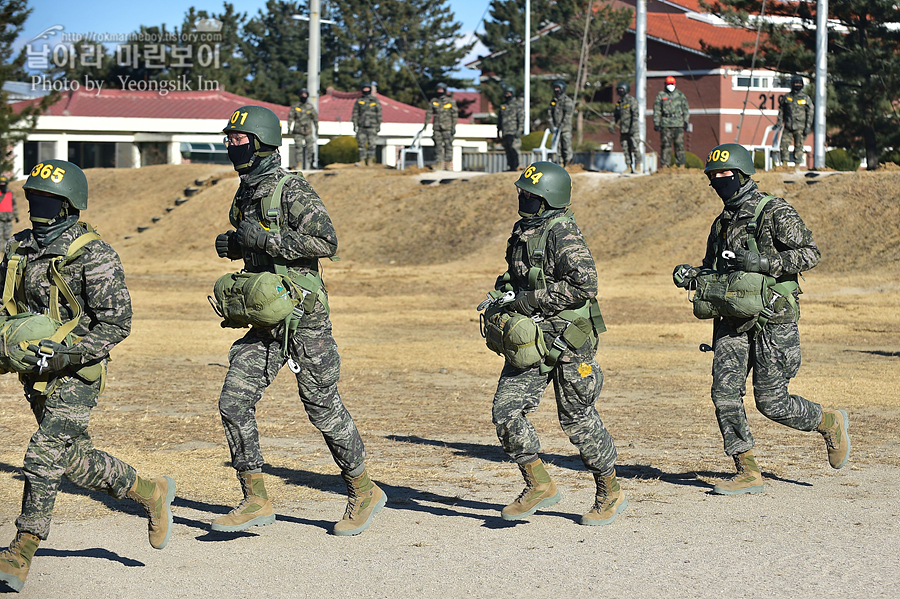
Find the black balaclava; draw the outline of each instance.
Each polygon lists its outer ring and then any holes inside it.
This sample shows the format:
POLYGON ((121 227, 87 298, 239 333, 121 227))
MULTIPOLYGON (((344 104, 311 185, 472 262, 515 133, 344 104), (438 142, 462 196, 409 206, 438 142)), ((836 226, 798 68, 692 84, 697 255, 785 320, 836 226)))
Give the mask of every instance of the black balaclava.
POLYGON ((47 196, 35 194, 25 189, 26 198, 29 203, 29 217, 32 223, 32 232, 37 242, 41 247, 45 247, 57 239, 62 232, 78 221, 79 212, 71 207, 67 199, 61 196, 47 196))
POLYGON ((520 191, 518 195, 518 201, 519 205, 518 214, 524 218, 529 218, 540 214, 542 210, 543 202, 544 201, 542 197, 532 194, 527 196, 520 191))
POLYGON ((507 104, 511 102, 513 98, 513 94, 510 92, 505 92, 504 95, 504 100, 507 104))
POLYGON ((362 88, 362 92, 363 96, 367 96, 371 94, 371 88, 370 86, 366 86, 362 88))
POLYGON ((621 87, 616 90, 620 98, 624 97, 626 94, 626 89, 621 87))
POLYGON ((555 86, 553 89, 555 97, 556 95, 557 97, 562 95, 562 88, 558 86, 555 86))
POLYGON ((793 93, 797 93, 801 91, 803 87, 803 83, 801 82, 796 82, 791 85, 791 86, 793 93))
POLYGON ((308 94, 302 94, 299 96, 301 104, 302 103, 306 103, 308 100, 308 94))
POLYGON ((246 174, 254 170, 259 164, 262 159, 272 154, 277 148, 260 143, 258 139, 253 135, 248 135, 250 141, 246 144, 238 145, 228 145, 227 150, 228 156, 236 171, 241 175, 246 174))
POLYGON ((726 209, 734 209, 740 206, 743 202, 746 190, 745 187, 752 181, 749 176, 745 175, 739 171, 733 171, 733 175, 729 177, 715 177, 710 180, 710 184, 722 200, 726 209))

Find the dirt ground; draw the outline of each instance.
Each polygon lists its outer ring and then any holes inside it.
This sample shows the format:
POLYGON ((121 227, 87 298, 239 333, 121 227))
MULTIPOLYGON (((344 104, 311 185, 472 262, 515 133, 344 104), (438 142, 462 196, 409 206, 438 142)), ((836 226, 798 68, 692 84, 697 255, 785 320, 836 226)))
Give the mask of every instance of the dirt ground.
MULTIPOLYGON (((96 446, 124 459, 146 475, 168 474, 177 481, 176 528, 171 547, 160 553, 145 547, 136 508, 64 483, 57 501, 53 533, 38 552, 25 592, 53 596, 238 597, 372 596, 395 597, 521 597, 547 593, 563 596, 724 597, 891 596, 897 574, 900 434, 900 170, 870 173, 771 173, 758 176, 761 188, 789 199, 812 230, 823 255, 820 265, 804 275, 801 330, 804 363, 791 391, 851 414, 852 461, 840 472, 828 468, 822 438, 773 425, 746 402, 768 491, 759 497, 720 498, 708 495, 714 480, 730 473, 709 397, 711 355, 697 351, 710 337, 711 325, 693 318, 686 295, 670 283, 675 264, 700 262, 709 225, 722 206, 698 170, 639 177, 579 172, 574 177, 573 208, 601 272, 599 300, 607 326, 597 357, 606 379, 597 408, 618 445, 618 470, 631 505, 613 526, 587 531, 573 523, 589 507, 592 482, 558 425, 551 392, 532 418, 540 432, 548 468, 571 499, 515 528, 504 524, 497 511, 520 491, 519 471, 500 452, 490 418, 490 403, 503 360, 484 348, 475 308, 503 268, 503 249, 516 215, 513 173, 467 176, 428 184, 427 174, 376 168, 338 168, 309 175, 337 226, 341 261, 324 264, 336 339, 342 354, 341 392, 366 441, 371 471, 392 500, 360 538, 336 540, 325 533, 342 512, 344 487, 322 439, 308 422, 287 368, 267 391, 256 412, 267 462, 267 484, 279 515, 278 525, 235 535, 211 533, 205 524, 234 505, 239 495, 216 406, 231 344, 241 331, 222 329, 206 298, 218 276, 238 266, 216 257, 212 240, 228 227, 227 210, 238 181, 232 171, 202 164, 121 170, 89 169, 90 205, 84 215, 121 254, 134 304, 133 333, 114 350, 107 389, 93 414, 90 430, 96 446), (259 583, 225 581, 250 555, 265 562, 259 583)), ((34 423, 15 377, 0 377, 0 534, 12 538, 23 481, 19 469, 34 423)))

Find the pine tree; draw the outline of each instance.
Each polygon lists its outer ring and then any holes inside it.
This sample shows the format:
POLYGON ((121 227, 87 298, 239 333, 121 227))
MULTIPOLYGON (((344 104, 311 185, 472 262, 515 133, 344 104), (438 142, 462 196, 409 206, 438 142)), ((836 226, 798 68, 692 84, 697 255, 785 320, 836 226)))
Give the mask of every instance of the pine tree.
POLYGON ((249 68, 250 80, 247 85, 249 96, 259 100, 284 105, 290 105, 301 89, 307 86, 308 44, 308 21, 294 20, 293 15, 298 14, 297 5, 283 0, 268 0, 265 8, 247 22, 244 28, 240 47, 249 68))

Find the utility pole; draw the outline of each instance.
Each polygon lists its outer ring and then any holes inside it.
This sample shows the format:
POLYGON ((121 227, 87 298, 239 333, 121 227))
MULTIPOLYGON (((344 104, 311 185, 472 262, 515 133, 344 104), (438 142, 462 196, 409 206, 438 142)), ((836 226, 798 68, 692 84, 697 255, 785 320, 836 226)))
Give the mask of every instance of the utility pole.
POLYGON ((642 168, 645 172, 649 172, 646 157, 646 101, 647 97, 646 86, 646 66, 647 46, 646 42, 647 28, 647 9, 646 0, 637 0, 636 7, 636 24, 635 69, 636 101, 638 105, 639 119, 639 133, 640 141, 639 146, 642 168))
POLYGON ((308 77, 307 88, 309 95, 309 101, 318 112, 319 73, 320 53, 320 0, 309 0, 309 39, 308 62, 308 77))
POLYGON ((826 127, 827 66, 828 28, 828 0, 817 0, 817 8, 816 21, 817 25, 816 40, 815 96, 814 139, 814 169, 825 168, 826 127))
POLYGON ((531 34, 531 0, 526 0, 525 25, 525 48, 524 81, 524 104, 525 112, 524 135, 530 134, 530 86, 531 34))

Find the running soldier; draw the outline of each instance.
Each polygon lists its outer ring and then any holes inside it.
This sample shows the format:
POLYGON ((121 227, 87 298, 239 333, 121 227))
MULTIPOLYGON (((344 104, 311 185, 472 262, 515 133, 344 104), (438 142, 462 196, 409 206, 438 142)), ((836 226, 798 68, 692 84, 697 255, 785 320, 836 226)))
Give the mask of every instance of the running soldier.
POLYGON ((245 271, 254 273, 283 271, 301 288, 310 290, 303 302, 305 313, 292 335, 285 321, 273 327, 254 327, 234 343, 229 353, 229 367, 218 403, 231 456, 244 498, 230 513, 214 520, 212 530, 231 532, 274 523, 275 510, 266 491, 262 469, 264 465, 254 408, 286 362, 295 374, 300 398, 312 424, 321 432, 347 486, 349 498, 343 519, 334 526, 333 533, 341 537, 362 533, 386 502, 386 495, 370 479, 365 463, 365 447, 354 422, 341 400, 337 385, 340 373, 340 357, 332 333, 326 293, 319 272, 319 259, 335 256, 338 242, 332 222, 320 198, 304 178, 290 175, 280 167, 281 128, 277 115, 262 106, 244 106, 235 111, 224 129, 229 157, 241 179, 229 217, 235 229, 217 236, 215 246, 219 257, 243 261, 245 271), (274 197, 281 185, 278 209, 263 209, 263 203, 274 197))
POLYGON ((561 427, 578 450, 584 465, 595 479, 596 493, 594 505, 580 520, 582 525, 608 525, 628 504, 615 473, 616 448, 595 407, 603 382, 603 374, 595 358, 598 333, 605 330, 596 300, 598 277, 594 261, 570 209, 572 182, 564 168, 551 162, 538 161, 526 168, 516 182, 520 220, 515 223, 506 253, 508 271, 497 279, 492 297, 507 291, 515 298, 500 306, 505 318, 520 314, 519 322, 525 326, 537 321, 536 334, 527 345, 543 347, 543 360, 523 368, 508 354, 494 396, 492 419, 503 450, 520 467, 526 486, 517 499, 502 509, 503 520, 521 520, 560 501, 560 494, 540 458, 540 440, 526 415, 536 410, 547 386, 553 384, 561 427))
POLYGON ((642 159, 640 149, 639 109, 636 99, 630 95, 630 85, 626 82, 620 82, 616 88, 619 99, 614 110, 614 123, 609 126, 610 133, 614 132, 615 123, 619 123, 620 133, 620 138, 625 159, 626 167, 631 173, 642 172, 642 159))
POLYGON ((293 136, 296 155, 295 169, 305 171, 313 168, 315 157, 315 147, 318 130, 318 115, 315 107, 308 102, 309 94, 306 88, 300 90, 299 101, 290 108, 288 119, 288 133, 293 136))
POLYGON ((4 339, 34 340, 22 357, 10 352, 2 355, 4 370, 19 371, 25 394, 38 423, 38 431, 32 436, 22 465, 25 482, 20 514, 16 521, 17 534, 9 548, 0 552, 0 581, 18 592, 23 588, 36 548, 48 535, 56 496, 63 476, 80 487, 104 492, 119 500, 127 497, 143 506, 149 518, 149 541, 152 547, 163 550, 170 539, 173 525, 171 506, 177 486, 169 476, 148 480, 137 475, 135 469, 118 458, 94 448, 88 429, 90 414, 104 386, 109 351, 131 333, 132 308, 119 255, 90 226, 79 221, 80 212, 88 207, 88 184, 82 169, 70 162, 54 159, 35 165, 24 186, 32 227, 17 234, 6 246, 2 269, 4 285, 0 317, 5 323, 4 339))
POLYGON ((453 151, 453 141, 455 136, 458 119, 458 109, 455 99, 448 95, 445 83, 438 83, 435 91, 436 95, 426 108, 425 117, 425 127, 432 121, 433 127, 433 141, 439 170, 444 170, 446 162, 450 162, 452 171, 453 151))
POLYGON ((374 83, 370 84, 366 83, 361 87, 361 95, 353 105, 351 120, 358 144, 358 151, 359 159, 355 166, 375 165, 375 153, 377 138, 382 122, 382 106, 378 98, 373 93, 374 83))
POLYGON ((508 171, 516 171, 519 167, 519 150, 521 146, 521 138, 524 131, 525 113, 523 101, 515 97, 515 89, 510 85, 503 85, 503 102, 498 109, 497 135, 501 138, 503 147, 506 154, 508 171))
POLYGON ((573 127, 572 122, 575 109, 574 101, 565 94, 566 84, 563 80, 558 80, 553 83, 554 97, 551 101, 548 111, 549 121, 555 135, 559 136, 557 148, 560 164, 564 167, 571 163, 573 157, 572 138, 573 127))
POLYGON ((685 167, 686 159, 684 143, 684 132, 688 130, 690 117, 687 99, 681 91, 676 89, 675 77, 667 76, 665 89, 657 94, 654 104, 654 130, 660 133, 660 168, 666 168, 670 165, 672 153, 672 146, 674 145, 676 165, 680 168, 685 167))
POLYGON ((830 467, 841 469, 849 459, 848 414, 843 410, 823 410, 822 406, 788 391, 789 381, 797 374, 801 362, 800 341, 797 322, 800 317, 798 275, 816 265, 821 257, 811 233, 793 207, 783 199, 762 193, 750 176, 756 172, 751 155, 741 144, 727 143, 713 148, 708 157, 705 171, 711 186, 724 203, 724 210, 714 221, 708 236, 706 254, 699 269, 686 264, 676 267, 672 279, 681 288, 696 288, 702 271, 760 273, 771 279, 768 284, 774 292, 772 305, 764 312, 750 318, 717 317, 713 329, 712 398, 726 454, 733 458, 737 473, 734 477, 716 484, 713 493, 727 495, 764 492, 764 481, 752 451, 754 443, 744 408, 747 376, 751 369, 755 403, 760 412, 770 420, 800 431, 817 431, 824 436, 830 467))

